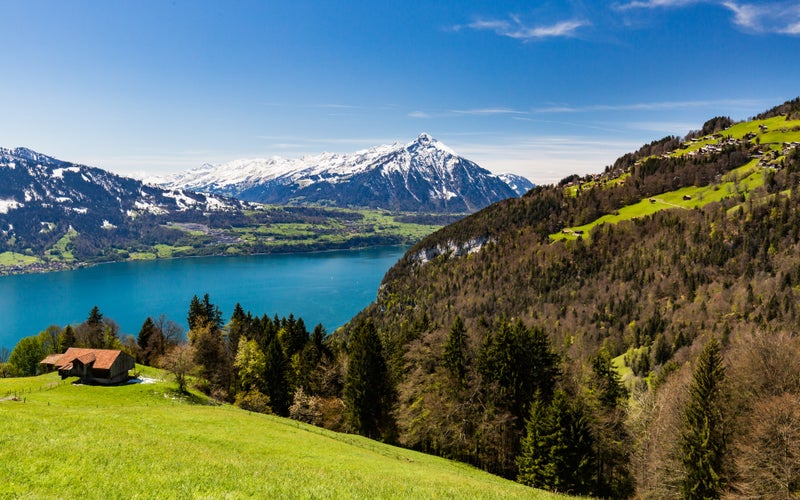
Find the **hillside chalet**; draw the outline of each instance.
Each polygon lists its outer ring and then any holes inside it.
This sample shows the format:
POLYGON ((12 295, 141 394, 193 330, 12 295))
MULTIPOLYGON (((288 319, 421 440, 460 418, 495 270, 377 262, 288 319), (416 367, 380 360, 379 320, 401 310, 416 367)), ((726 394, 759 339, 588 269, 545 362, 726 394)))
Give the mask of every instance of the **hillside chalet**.
POLYGON ((129 377, 128 371, 134 368, 135 362, 131 356, 119 350, 74 348, 69 348, 65 353, 52 355, 45 358, 40 363, 57 369, 62 379, 73 376, 79 377, 82 383, 109 385, 127 381, 129 377))

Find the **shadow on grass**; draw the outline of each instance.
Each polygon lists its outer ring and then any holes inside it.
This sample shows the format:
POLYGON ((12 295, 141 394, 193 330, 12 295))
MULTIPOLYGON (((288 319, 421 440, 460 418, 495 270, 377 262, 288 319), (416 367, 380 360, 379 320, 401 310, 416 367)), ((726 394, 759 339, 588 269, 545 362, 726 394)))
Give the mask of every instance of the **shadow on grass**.
POLYGON ((181 391, 176 388, 166 389, 165 395, 174 400, 194 405, 209 406, 218 406, 216 402, 204 395, 186 391, 181 391))

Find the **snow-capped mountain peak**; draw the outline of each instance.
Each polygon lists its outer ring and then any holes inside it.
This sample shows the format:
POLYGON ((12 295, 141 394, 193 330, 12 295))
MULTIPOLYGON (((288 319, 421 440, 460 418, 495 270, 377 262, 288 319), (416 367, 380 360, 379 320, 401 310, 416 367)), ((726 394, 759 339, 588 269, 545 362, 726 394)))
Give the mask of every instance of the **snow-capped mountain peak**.
POLYGON ((517 196, 517 192, 499 177, 456 154, 453 150, 426 133, 422 133, 415 140, 405 144, 397 143, 360 150, 350 154, 324 153, 293 159, 274 157, 267 159, 242 159, 215 166, 206 165, 169 177, 160 183, 165 186, 177 187, 231 196, 250 201, 280 204, 322 204, 338 206, 361 206, 409 211, 461 212, 477 210, 501 199, 517 196))

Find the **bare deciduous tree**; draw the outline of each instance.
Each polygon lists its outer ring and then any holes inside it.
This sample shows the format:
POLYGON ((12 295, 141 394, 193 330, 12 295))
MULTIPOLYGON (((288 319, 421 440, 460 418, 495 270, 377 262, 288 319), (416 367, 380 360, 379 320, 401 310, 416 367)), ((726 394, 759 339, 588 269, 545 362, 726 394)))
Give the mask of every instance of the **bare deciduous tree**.
POLYGON ((160 366, 173 374, 177 383, 180 392, 185 392, 189 374, 195 369, 194 354, 194 350, 191 345, 185 343, 177 345, 161 358, 160 366))

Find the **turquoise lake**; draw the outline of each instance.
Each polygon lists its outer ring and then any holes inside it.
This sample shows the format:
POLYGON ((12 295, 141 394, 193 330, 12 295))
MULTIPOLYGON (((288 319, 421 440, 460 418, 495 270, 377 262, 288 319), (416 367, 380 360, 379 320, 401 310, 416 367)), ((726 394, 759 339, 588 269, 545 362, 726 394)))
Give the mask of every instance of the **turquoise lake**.
POLYGON ((119 324, 122 333, 136 335, 148 315, 157 318, 162 314, 186 328, 188 307, 193 295, 209 294, 211 302, 219 306, 227 323, 237 302, 255 315, 301 316, 310 332, 319 322, 330 332, 342 325, 374 300, 383 275, 404 253, 405 247, 384 247, 370 249, 303 254, 192 258, 106 264, 70 271, 0 277, 0 312, 3 318, 3 327, 0 331, 0 347, 13 348, 20 338, 36 334, 51 325, 63 326, 83 322, 95 304, 103 315, 119 324))

